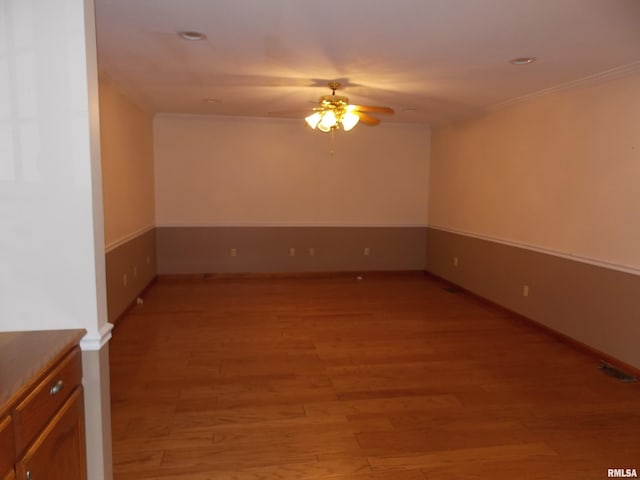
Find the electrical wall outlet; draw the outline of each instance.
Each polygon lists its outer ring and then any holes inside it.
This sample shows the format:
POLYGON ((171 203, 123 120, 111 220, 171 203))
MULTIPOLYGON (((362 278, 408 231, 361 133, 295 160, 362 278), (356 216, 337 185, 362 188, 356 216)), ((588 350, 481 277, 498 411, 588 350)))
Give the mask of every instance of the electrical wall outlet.
POLYGON ((290 257, 294 257, 296 254, 296 249, 294 247, 290 247, 292 248, 289 248, 289 255, 290 257))
POLYGON ((308 253, 310 257, 314 257, 315 255, 315 249, 314 247, 310 247, 308 250, 308 253))
POLYGON ((236 257, 237 255, 237 250, 235 247, 230 249, 230 256, 232 257, 236 257))
POLYGON ((529 295, 529 286, 527 285, 523 285, 522 294, 524 297, 528 297, 529 295))
POLYGON ((369 247, 365 247, 363 251, 364 256, 369 256, 370 254, 370 249, 369 247))
POLYGON ((459 263, 459 260, 457 256, 454 256, 453 259, 453 265, 454 267, 458 267, 459 263))

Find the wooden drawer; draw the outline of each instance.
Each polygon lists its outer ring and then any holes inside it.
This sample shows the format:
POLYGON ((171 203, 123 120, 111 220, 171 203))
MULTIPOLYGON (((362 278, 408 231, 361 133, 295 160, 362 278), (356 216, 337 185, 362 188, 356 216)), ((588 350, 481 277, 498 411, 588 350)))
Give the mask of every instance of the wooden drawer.
POLYGON ((45 379, 41 381, 38 385, 13 411, 13 417, 16 447, 16 453, 21 454, 48 421, 63 404, 76 387, 81 384, 82 372, 81 355, 80 350, 77 346, 73 351, 68 354, 45 379))
POLYGON ((84 411, 83 392, 82 387, 77 387, 66 402, 32 444, 27 449, 15 468, 17 477, 21 479, 66 480, 86 480, 85 444, 84 411))
MULTIPOLYGON (((13 471, 13 465, 15 462, 15 453, 13 433, 12 422, 11 417, 7 416, 0 420, 0 478, 4 479, 8 472, 13 471)), ((11 479, 11 476, 6 477, 11 479)))

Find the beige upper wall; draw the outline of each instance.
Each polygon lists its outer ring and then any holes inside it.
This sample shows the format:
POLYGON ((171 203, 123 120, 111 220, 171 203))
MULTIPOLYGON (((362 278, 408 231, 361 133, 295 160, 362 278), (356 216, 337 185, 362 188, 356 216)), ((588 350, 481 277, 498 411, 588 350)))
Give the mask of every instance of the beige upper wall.
POLYGON ((432 150, 429 217, 431 225, 523 244, 640 270, 640 88, 640 72, 626 76, 536 98, 474 119, 434 129, 432 137, 432 150))
POLYGON ((360 125, 350 132, 339 132, 335 134, 332 156, 331 135, 313 131, 301 120, 259 119, 159 115, 154 122, 156 197, 156 222, 159 226, 200 225, 426 225, 427 215, 430 133, 424 126, 381 125, 374 128, 360 125))
POLYGON ((153 139, 153 120, 151 115, 130 101, 105 80, 100 81, 100 123, 105 235, 105 242, 107 249, 154 225, 154 186, 153 139))

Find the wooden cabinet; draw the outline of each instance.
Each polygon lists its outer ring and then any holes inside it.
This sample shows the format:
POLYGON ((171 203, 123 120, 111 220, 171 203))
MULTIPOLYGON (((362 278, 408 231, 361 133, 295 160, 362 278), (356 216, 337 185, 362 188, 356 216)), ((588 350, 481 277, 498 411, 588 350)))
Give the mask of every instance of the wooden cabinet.
POLYGON ((20 459, 16 467, 18 478, 30 480, 84 480, 86 475, 83 410, 83 395, 82 388, 77 388, 59 411, 20 459))
POLYGON ((5 479, 11 479, 13 474, 13 468, 15 453, 12 425, 12 420, 10 416, 6 416, 0 420, 0 478, 5 479))
POLYGON ((0 368, 0 480, 86 480, 85 432, 81 353, 77 344, 84 331, 71 331, 0 333, 0 365, 14 365, 11 371, 0 368), (43 357, 39 360, 34 360, 37 351, 43 357), (5 384, 11 387, 5 391, 5 384))

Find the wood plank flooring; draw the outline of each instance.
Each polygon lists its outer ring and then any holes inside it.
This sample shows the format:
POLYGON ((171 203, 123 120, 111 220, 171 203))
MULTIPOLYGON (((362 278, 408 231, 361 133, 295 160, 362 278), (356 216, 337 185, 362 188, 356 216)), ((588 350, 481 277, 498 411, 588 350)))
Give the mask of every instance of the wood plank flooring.
POLYGON ((117 324, 111 345, 113 447, 115 479, 270 480, 300 480, 581 479, 607 479, 607 468, 636 468, 640 473, 640 384, 622 383, 599 372, 597 360, 565 344, 509 314, 465 294, 448 292, 440 282, 420 274, 382 276, 280 279, 161 279, 145 294, 144 305, 137 306, 117 324))

